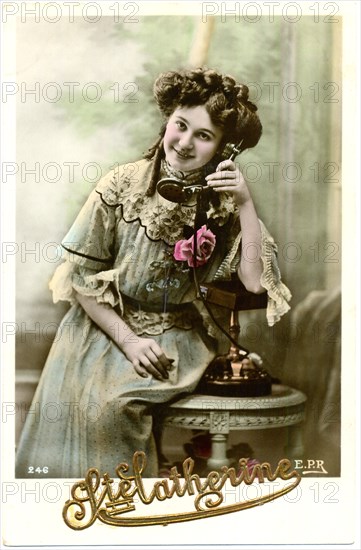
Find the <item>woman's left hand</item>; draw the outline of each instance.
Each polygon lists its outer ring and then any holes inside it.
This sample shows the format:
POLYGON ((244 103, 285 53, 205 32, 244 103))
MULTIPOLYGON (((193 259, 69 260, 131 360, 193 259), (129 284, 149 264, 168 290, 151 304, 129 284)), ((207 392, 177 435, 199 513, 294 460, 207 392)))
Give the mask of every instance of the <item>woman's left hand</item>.
POLYGON ((218 165, 215 172, 207 176, 206 179, 209 187, 213 189, 217 192, 226 192, 231 193, 236 204, 240 206, 250 200, 251 196, 243 175, 235 163, 231 160, 225 160, 218 165))

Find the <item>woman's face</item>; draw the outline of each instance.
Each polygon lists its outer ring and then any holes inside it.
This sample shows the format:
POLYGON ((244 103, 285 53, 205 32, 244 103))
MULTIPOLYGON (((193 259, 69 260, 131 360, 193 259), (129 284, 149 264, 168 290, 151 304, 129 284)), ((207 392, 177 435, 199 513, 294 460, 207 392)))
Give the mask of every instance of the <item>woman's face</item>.
POLYGON ((211 160, 216 152, 223 136, 223 132, 221 128, 213 124, 205 107, 202 105, 193 107, 180 107, 175 110, 168 120, 164 137, 164 147, 166 159, 174 169, 184 171, 190 171, 201 167, 211 160))

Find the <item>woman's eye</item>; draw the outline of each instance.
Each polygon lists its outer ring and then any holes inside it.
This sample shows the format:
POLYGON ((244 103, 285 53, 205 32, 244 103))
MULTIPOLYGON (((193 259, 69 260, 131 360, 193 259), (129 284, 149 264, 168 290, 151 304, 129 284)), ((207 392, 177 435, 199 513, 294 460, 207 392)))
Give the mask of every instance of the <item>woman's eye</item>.
POLYGON ((207 141, 211 138, 210 137, 208 134, 204 133, 200 133, 199 136, 201 140, 207 141))
POLYGON ((176 121, 176 124, 180 130, 184 130, 186 129, 186 125, 181 121, 176 121))

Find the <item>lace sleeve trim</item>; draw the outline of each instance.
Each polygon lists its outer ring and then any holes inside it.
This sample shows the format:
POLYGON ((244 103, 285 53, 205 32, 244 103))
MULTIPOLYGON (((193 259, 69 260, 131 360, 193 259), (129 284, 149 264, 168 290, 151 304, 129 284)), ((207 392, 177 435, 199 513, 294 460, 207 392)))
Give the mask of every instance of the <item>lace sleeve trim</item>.
POLYGON ((280 320, 281 316, 288 312, 290 309, 288 302, 292 296, 290 291, 281 279, 281 274, 278 266, 277 257, 278 248, 274 240, 267 230, 262 222, 260 222, 262 231, 262 246, 261 257, 263 264, 263 272, 261 278, 261 284, 267 291, 268 295, 267 318, 270 327, 280 320))
POLYGON ((96 298, 98 303, 104 303, 108 304, 112 307, 119 306, 121 313, 123 309, 121 295, 119 287, 119 275, 118 270, 115 269, 94 274, 86 268, 80 267, 78 271, 74 273, 72 280, 72 285, 75 291, 82 295, 94 297, 96 298))
POLYGON ((67 301, 72 304, 76 303, 75 292, 87 296, 95 297, 98 303, 106 303, 113 307, 119 306, 121 311, 123 310, 121 294, 119 287, 119 275, 117 269, 96 273, 90 269, 71 262, 67 260, 57 268, 49 284, 49 287, 53 294, 53 302, 63 301, 67 301))
MULTIPOLYGON (((263 270, 260 281, 262 286, 267 290, 268 296, 268 302, 266 315, 269 326, 273 326, 281 317, 291 309, 288 303, 292 296, 290 291, 282 281, 277 259, 277 246, 274 240, 267 230, 262 221, 260 221, 262 234, 261 241, 261 259, 263 263, 263 270)), ((214 277, 214 281, 221 280, 229 280, 232 274, 237 270, 241 257, 241 231, 237 236, 230 251, 219 267, 214 277)))
POLYGON ((49 288, 52 293, 53 297, 53 302, 56 303, 60 301, 69 301, 72 305, 75 301, 75 295, 74 290, 72 286, 72 278, 74 271, 74 264, 72 264, 68 261, 65 261, 57 267, 49 283, 49 288))

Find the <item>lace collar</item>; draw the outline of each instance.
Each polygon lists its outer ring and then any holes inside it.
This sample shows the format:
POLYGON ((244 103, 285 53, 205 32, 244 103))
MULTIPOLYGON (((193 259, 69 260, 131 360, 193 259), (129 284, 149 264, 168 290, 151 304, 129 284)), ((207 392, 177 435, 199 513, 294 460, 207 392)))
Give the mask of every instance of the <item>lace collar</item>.
MULTIPOLYGON (((102 200, 106 205, 121 208, 123 221, 129 223, 138 221, 145 230, 146 235, 150 240, 157 241, 161 240, 169 245, 174 245, 179 239, 183 238, 184 225, 193 226, 196 208, 193 198, 189 204, 183 204, 173 203, 160 196, 157 192, 151 197, 146 196, 145 192, 149 184, 153 162, 143 159, 138 162, 122 166, 110 172, 97 184, 95 191, 100 195, 102 200)), ((207 212, 207 217, 220 226, 225 224, 236 210, 235 203, 229 195, 223 192, 220 196, 220 203, 217 207, 211 204, 207 212)))
POLYGON ((192 185, 198 183, 204 183, 205 178, 207 174, 206 167, 202 167, 188 172, 183 172, 179 170, 174 169, 166 160, 162 160, 161 167, 161 171, 165 173, 169 177, 174 177, 184 182, 184 185, 192 185))

